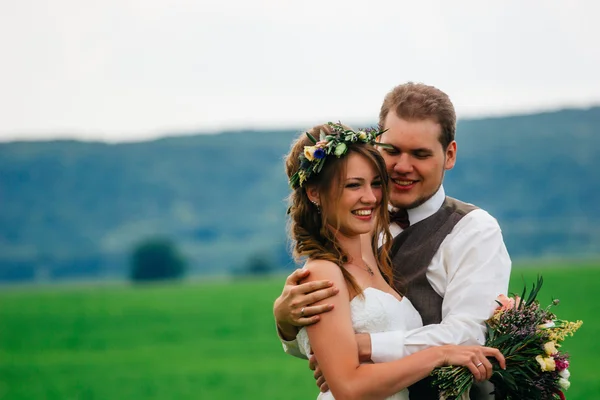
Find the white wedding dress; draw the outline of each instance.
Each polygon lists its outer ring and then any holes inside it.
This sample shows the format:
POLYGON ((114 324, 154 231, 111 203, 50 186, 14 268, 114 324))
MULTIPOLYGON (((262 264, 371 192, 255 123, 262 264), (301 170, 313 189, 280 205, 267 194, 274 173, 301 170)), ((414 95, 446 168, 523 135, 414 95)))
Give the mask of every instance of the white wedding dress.
MULTIPOLYGON (((418 328, 422 326, 422 321, 420 315, 409 300, 405 297, 400 301, 391 294, 368 286, 363 292, 364 297, 358 296, 354 297, 350 302, 351 310, 352 324, 356 333, 374 333, 386 331, 390 331, 409 330, 418 328)), ((298 343, 301 350, 304 354, 310 354, 310 345, 306 329, 302 328, 297 335, 298 343)), ((409 400, 408 389, 404 390, 392 396, 387 398, 387 400, 409 400)), ((317 400, 329 400, 334 399, 333 394, 329 391, 324 393, 320 393, 317 400)))

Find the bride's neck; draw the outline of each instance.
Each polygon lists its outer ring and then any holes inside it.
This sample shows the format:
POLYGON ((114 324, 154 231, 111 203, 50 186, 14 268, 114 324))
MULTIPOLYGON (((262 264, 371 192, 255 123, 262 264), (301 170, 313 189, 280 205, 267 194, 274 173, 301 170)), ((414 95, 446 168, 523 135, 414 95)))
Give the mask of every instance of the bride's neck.
POLYGON ((342 249, 349 257, 349 261, 356 260, 361 260, 364 254, 363 243, 360 235, 355 235, 350 237, 343 234, 337 231, 336 235, 336 239, 342 249))

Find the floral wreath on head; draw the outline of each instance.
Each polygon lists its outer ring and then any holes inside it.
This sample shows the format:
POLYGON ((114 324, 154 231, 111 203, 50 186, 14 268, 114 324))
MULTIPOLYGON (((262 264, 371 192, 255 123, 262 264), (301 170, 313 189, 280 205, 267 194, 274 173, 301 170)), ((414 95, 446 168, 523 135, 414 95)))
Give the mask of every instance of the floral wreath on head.
POLYGON ((300 164, 298 171, 290 177, 289 182, 291 188, 296 189, 300 187, 314 174, 320 173, 326 160, 327 156, 334 155, 339 158, 347 153, 348 149, 348 144, 360 142, 372 145, 377 145, 386 148, 392 148, 387 144, 377 142, 375 139, 385 132, 385 130, 370 128, 354 131, 345 127, 340 123, 336 123, 328 122, 327 124, 331 129, 333 133, 329 134, 320 129, 320 136, 318 141, 308 132, 306 132, 307 137, 315 144, 311 146, 305 146, 303 153, 299 156, 300 164))

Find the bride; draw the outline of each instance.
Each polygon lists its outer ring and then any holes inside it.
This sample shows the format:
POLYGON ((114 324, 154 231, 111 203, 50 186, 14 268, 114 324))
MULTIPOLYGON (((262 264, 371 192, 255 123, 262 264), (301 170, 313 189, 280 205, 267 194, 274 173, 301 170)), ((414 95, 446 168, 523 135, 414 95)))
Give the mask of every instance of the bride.
POLYGON ((339 290, 339 294, 325 301, 333 304, 333 310, 322 315, 319 323, 308 326, 297 332, 296 327, 283 324, 279 326, 281 337, 297 337, 304 354, 314 353, 319 361, 319 366, 331 391, 319 394, 319 399, 408 399, 407 387, 429 375, 434 368, 445 365, 464 365, 470 369, 476 380, 490 379, 492 367, 487 357, 495 357, 504 368, 504 358, 498 350, 480 346, 464 346, 448 345, 429 348, 393 362, 374 364, 360 364, 355 333, 370 333, 393 330, 412 329, 422 326, 421 318, 409 300, 394 290, 388 283, 401 278, 392 274, 388 254, 391 239, 387 218, 387 175, 384 161, 375 147, 377 136, 381 133, 373 130, 355 132, 340 124, 330 123, 314 127, 296 140, 286 158, 286 172, 293 191, 290 196, 290 234, 293 241, 295 258, 306 260, 304 268, 310 271, 307 281, 330 280, 339 290), (381 232, 387 240, 378 252, 376 242, 369 238, 378 238, 381 232))

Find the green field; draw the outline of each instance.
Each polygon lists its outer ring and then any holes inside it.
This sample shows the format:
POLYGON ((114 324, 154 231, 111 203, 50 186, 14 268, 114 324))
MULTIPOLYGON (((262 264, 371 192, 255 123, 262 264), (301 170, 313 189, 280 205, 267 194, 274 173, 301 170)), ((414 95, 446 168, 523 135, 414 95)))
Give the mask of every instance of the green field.
MULTIPOLYGON (((285 355, 276 337, 271 311, 273 299, 280 293, 283 277, 258 280, 136 287, 124 285, 95 285, 0 288, 0 399, 316 399, 317 389, 305 362, 285 355)), ((511 291, 521 292, 524 281, 531 284, 542 269, 545 283, 539 298, 544 305, 556 296, 562 303, 554 310, 561 318, 585 321, 576 337, 566 340, 564 348, 571 354, 572 385, 566 396, 570 399, 595 399, 600 397, 600 376, 595 366, 600 355, 600 323, 596 316, 598 308, 595 297, 600 276, 600 262, 581 266, 539 266, 527 268, 514 268, 511 291)))

